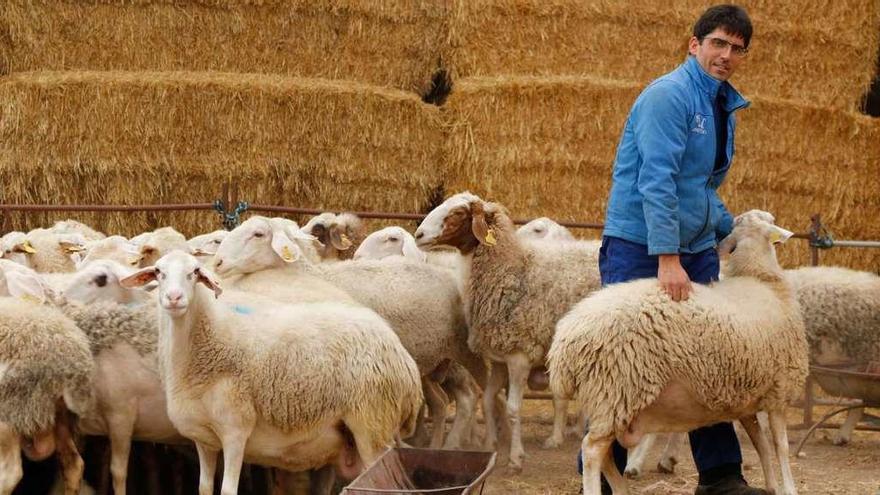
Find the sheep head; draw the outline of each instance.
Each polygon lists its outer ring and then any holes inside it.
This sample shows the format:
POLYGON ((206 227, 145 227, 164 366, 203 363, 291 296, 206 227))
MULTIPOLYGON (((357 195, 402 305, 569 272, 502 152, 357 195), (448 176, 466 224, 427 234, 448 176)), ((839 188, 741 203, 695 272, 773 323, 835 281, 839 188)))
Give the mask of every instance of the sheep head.
POLYGON ((426 253, 417 246, 415 239, 410 233, 398 226, 392 226, 374 232, 365 238, 354 254, 354 259, 380 259, 391 256, 401 256, 422 262, 426 262, 426 253))
POLYGON ((121 280, 132 274, 135 270, 129 265, 124 265, 116 261, 108 259, 98 259, 84 264, 70 279, 62 294, 65 299, 85 303, 91 303, 98 300, 113 301, 124 303, 129 302, 134 298, 130 289, 122 287, 121 280))
POLYGON ((464 254, 470 253, 479 245, 493 246, 497 243, 495 225, 504 214, 502 208, 497 204, 485 202, 477 196, 469 192, 464 192, 452 196, 429 213, 421 223, 416 231, 415 238, 418 246, 425 248, 446 245, 454 247, 464 254))
POLYGON ((774 224, 775 218, 769 213, 759 210, 751 210, 736 217, 733 231, 719 245, 718 249, 720 256, 729 258, 725 271, 727 275, 742 275, 759 277, 769 274, 782 274, 776 256, 775 245, 786 241, 793 233, 774 224))
POLYGON ((364 235, 364 227, 360 218, 350 213, 335 214, 326 212, 311 218, 301 230, 315 237, 320 245, 318 251, 322 259, 335 258, 340 258, 341 253, 346 252, 355 247, 352 239, 358 239, 364 235))
POLYGON ((160 258, 154 266, 144 268, 119 281, 122 287, 129 288, 141 287, 153 281, 158 281, 158 299, 161 306, 171 317, 179 317, 185 315, 193 298, 197 282, 214 291, 215 297, 219 297, 222 292, 219 282, 211 272, 202 266, 198 260, 190 254, 177 250, 160 258))
POLYGON ((554 221, 546 217, 540 217, 529 222, 521 226, 517 231, 517 235, 523 239, 537 239, 560 240, 576 240, 568 229, 554 221))
POLYGON ((285 219, 256 216, 248 219, 226 235, 218 248, 213 261, 214 270, 222 277, 246 274, 286 265, 302 258, 303 253, 296 241, 314 242, 314 237, 301 231, 295 222, 285 219))

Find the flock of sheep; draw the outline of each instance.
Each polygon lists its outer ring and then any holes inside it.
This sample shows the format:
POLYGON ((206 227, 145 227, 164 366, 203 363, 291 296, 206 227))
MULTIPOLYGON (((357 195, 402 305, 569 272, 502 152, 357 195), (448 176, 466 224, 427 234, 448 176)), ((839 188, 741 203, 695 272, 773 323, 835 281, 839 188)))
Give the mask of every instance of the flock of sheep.
MULTIPOLYGON (((726 260, 721 283, 697 287, 688 302, 674 303, 650 279, 600 288, 597 241, 576 240, 566 229, 545 218, 516 229, 504 206, 461 192, 431 211, 414 233, 392 226, 368 235, 356 215, 324 213, 301 227, 288 219, 253 216, 231 232, 219 231, 187 239, 169 226, 134 237, 105 236, 78 222, 63 221, 47 229, 6 233, 0 241, 0 495, 10 494, 22 476, 21 453, 34 461, 58 453, 66 494, 77 494, 84 469, 73 431, 109 437, 114 493, 124 495, 131 440, 195 444, 200 466, 199 494, 212 494, 218 453, 223 455, 222 494, 235 494, 243 462, 275 468, 282 487, 286 473, 310 470, 314 493, 330 493, 336 478, 352 479, 391 445, 413 444, 454 449, 477 446, 497 450, 515 472, 524 462, 521 409, 525 390, 551 387, 555 414, 547 449, 561 446, 566 432, 567 400, 574 399, 590 432, 584 439, 584 493, 598 495, 601 472, 617 493, 626 493, 626 483, 610 463, 610 443, 616 439, 632 450, 627 473, 638 475, 655 432, 682 432, 721 421, 739 420, 757 448, 769 489, 788 494, 797 492, 788 461, 785 408, 802 390, 809 363, 833 364, 880 359, 880 276, 833 267, 781 270, 773 246, 788 236, 765 211, 740 214, 734 232, 718 247, 726 260), (448 433, 445 428, 450 403, 456 412, 448 433), (758 425, 757 412, 767 412, 769 427, 758 425), (477 428, 478 406, 483 408, 484 428, 477 428)), ((672 433, 659 469, 673 470, 680 434, 672 433)), ((845 444, 860 414, 853 413, 835 441, 845 444)))

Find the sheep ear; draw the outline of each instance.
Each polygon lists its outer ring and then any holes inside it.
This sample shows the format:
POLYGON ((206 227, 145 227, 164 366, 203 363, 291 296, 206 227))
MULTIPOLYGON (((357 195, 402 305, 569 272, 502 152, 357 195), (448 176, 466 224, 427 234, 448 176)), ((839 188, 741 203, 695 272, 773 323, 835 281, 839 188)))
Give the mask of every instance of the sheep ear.
POLYGON ((141 287, 155 280, 156 280, 156 268, 152 266, 142 269, 120 280, 120 285, 125 288, 132 288, 141 287))
POLYGON ((302 255, 302 251, 290 238, 282 229, 273 229, 273 235, 271 243, 272 248, 284 262, 289 263, 297 261, 302 255))
POLYGON ((5 273, 7 285, 10 295, 14 297, 41 303, 45 302, 46 298, 46 293, 43 285, 36 274, 16 271, 5 273))
POLYGON ((215 278, 213 274, 199 266, 196 271, 198 281, 203 284, 214 292, 215 298, 219 298, 222 293, 222 289, 219 281, 215 278))
POLYGON ((731 233, 720 242, 717 248, 718 254, 723 257, 728 255, 735 249, 736 245, 736 239, 733 233, 731 233))
POLYGON ((343 251, 352 247, 352 243, 344 231, 344 226, 332 225, 329 230, 329 237, 331 243, 335 249, 343 251))
POLYGON ((19 252, 29 254, 34 254, 38 251, 31 245, 29 239, 22 242, 17 244, 13 248, 13 252, 19 252))
POLYGON ((410 235, 405 235, 403 241, 402 253, 404 257, 413 259, 422 262, 426 262, 427 256, 425 252, 418 248, 414 238, 410 235))
POLYGON ((486 220, 482 202, 476 201, 471 203, 472 225, 472 232, 480 243, 490 246, 494 246, 496 242, 493 229, 490 228, 486 220))
POLYGON ((771 224, 770 239, 771 244, 778 244, 783 243, 795 234, 792 232, 777 226, 771 224))

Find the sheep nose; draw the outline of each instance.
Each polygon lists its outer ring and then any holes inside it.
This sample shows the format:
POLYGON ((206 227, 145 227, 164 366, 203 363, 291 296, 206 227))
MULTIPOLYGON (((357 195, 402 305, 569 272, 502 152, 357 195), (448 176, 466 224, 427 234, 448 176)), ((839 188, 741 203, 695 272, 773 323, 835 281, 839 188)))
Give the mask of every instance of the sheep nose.
POLYGON ((415 234, 415 239, 420 239, 424 237, 424 232, 420 230, 417 230, 415 234))
POLYGON ((223 260, 221 259, 216 259, 214 262, 214 267, 215 269, 220 267, 223 263, 223 260))
POLYGON ((167 298, 170 304, 171 302, 172 304, 177 303, 182 299, 183 295, 184 294, 180 291, 174 290, 176 291, 169 291, 166 295, 167 298))

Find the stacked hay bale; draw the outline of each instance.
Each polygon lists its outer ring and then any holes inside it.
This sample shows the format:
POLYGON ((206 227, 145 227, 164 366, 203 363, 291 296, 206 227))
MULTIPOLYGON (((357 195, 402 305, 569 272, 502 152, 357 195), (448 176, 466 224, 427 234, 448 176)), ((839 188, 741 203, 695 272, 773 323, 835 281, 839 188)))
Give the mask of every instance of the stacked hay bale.
MULTIPOLYGON (((452 33, 444 59, 454 79, 453 91, 443 109, 450 124, 447 190, 469 189, 509 205, 516 216, 550 216, 565 220, 602 220, 616 145, 633 101, 645 84, 683 62, 693 23, 708 4, 695 0, 640 3, 578 0, 460 1, 450 21, 452 33)), ((880 38, 880 5, 876 2, 777 2, 757 0, 743 2, 755 24, 751 54, 732 81, 754 104, 738 115, 737 158, 721 193, 733 210, 759 207, 775 212, 783 224, 805 232, 811 213, 819 212, 838 238, 880 239, 880 223, 865 213, 880 203, 880 184, 875 180, 880 164, 880 123, 855 112, 874 75, 880 38)), ((872 269, 880 265, 880 251, 838 249, 823 255, 823 262, 872 269)), ((808 263, 810 253, 803 242, 784 248, 781 259, 787 265, 808 263)))
MULTIPOLYGON (((0 203, 103 204, 201 203, 213 201, 229 179, 240 182, 239 197, 252 203, 293 205, 329 209, 363 209, 419 211, 441 182, 442 124, 437 108, 421 101, 439 65, 437 38, 442 36, 444 5, 419 1, 299 0, 124 0, 11 0, 0 7, 0 119, 0 180, 5 184, 0 203)), ((210 211, 181 213, 83 214, 73 216, 111 233, 134 234, 162 224, 172 224, 187 234, 216 229, 219 217, 210 211)), ((6 214, 4 228, 28 229, 70 215, 63 213, 29 214, 6 214)))

